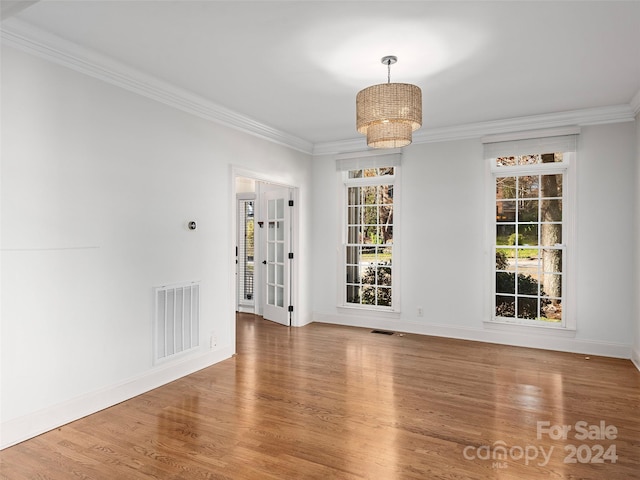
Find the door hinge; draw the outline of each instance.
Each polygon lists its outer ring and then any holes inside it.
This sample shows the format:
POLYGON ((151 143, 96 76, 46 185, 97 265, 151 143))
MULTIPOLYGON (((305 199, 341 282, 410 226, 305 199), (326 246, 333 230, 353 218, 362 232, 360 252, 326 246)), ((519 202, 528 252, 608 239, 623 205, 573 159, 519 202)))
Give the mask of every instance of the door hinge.
POLYGON ((295 258, 294 257, 294 253, 292 252, 291 252, 288 254, 288 258, 291 259, 295 258))
POLYGON ((289 200, 288 202, 288 206, 293 207, 294 205, 294 200, 289 200))
POLYGON ((290 305, 288 307, 288 312, 293 312, 293 307, 294 306, 290 305))

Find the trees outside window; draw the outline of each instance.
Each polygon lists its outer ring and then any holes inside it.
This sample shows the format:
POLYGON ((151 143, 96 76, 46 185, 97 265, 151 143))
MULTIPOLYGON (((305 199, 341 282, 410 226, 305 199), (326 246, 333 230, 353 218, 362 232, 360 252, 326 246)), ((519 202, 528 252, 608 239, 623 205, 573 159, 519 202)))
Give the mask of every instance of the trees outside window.
POLYGON ((566 246, 564 242, 565 217, 565 189, 567 172, 562 153, 546 153, 542 154, 514 156, 496 158, 493 172, 495 199, 495 263, 493 315, 494 320, 528 323, 564 325, 563 313, 566 257, 566 246))
POLYGON ((381 307, 386 308, 393 307, 393 243, 394 191, 395 167, 382 167, 349 171, 345 183, 347 204, 346 209, 345 274, 345 304, 353 306, 381 307))

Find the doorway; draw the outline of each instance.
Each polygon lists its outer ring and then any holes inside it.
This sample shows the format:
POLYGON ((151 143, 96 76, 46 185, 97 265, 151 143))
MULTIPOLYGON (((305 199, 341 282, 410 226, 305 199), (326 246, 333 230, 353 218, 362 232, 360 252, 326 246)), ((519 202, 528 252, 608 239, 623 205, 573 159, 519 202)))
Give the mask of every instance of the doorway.
POLYGON ((235 312, 252 313, 262 316, 266 319, 287 326, 295 325, 295 303, 296 289, 292 287, 295 274, 295 260, 297 204, 297 188, 262 179, 258 175, 234 172, 233 180, 235 203, 234 227, 235 263, 235 312))

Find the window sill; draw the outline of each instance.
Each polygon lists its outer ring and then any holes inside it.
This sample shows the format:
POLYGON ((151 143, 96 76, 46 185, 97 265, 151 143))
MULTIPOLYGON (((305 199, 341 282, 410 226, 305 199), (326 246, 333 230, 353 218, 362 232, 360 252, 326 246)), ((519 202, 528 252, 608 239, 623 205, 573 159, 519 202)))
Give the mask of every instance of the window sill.
POLYGON ((350 315, 367 316, 376 318, 395 319, 400 319, 401 312, 392 310, 383 310, 374 308, 370 308, 358 306, 342 305, 338 305, 337 310, 341 313, 350 315))
POLYGON ((538 325, 530 325, 514 323, 494 321, 484 321, 483 324, 485 329, 501 331, 506 332, 531 334, 544 335, 573 338, 576 334, 576 330, 575 328, 538 325))

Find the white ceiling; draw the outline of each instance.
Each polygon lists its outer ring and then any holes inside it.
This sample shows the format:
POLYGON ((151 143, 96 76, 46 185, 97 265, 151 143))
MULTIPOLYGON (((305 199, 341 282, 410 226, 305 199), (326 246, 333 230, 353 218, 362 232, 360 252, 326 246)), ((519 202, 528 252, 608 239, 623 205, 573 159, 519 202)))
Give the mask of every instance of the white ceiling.
POLYGON ((400 59, 391 69, 391 81, 415 83, 423 89, 424 131, 490 121, 635 103, 640 91, 640 1, 437 2, 433 1, 185 1, 67 1, 47 0, 23 2, 3 0, 3 31, 29 26, 29 32, 47 33, 82 47, 82 51, 105 60, 114 70, 121 66, 175 87, 199 100, 212 103, 311 145, 360 138, 355 129, 355 95, 361 88, 386 81, 387 71, 379 59, 391 53, 400 59))

